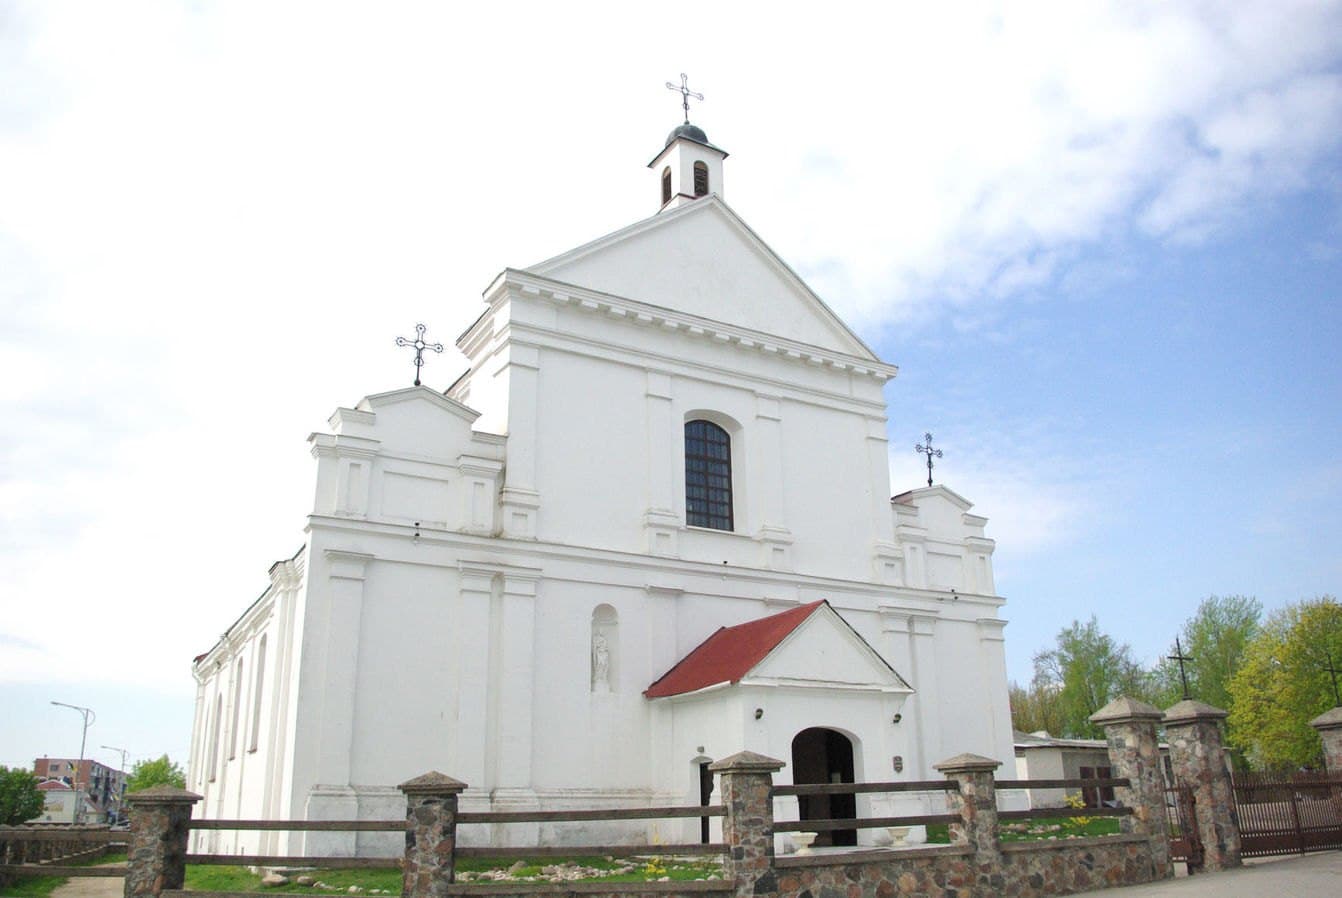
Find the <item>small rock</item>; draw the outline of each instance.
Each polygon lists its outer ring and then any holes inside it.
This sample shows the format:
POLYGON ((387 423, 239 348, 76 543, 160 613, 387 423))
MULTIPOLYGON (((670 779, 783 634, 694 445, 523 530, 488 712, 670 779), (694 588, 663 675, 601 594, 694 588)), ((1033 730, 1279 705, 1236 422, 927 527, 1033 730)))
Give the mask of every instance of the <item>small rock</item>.
POLYGON ((519 872, 526 866, 524 860, 518 860, 508 868, 507 873, 510 875, 515 875, 519 872))
POLYGON ((315 881, 313 877, 308 875, 300 875, 293 881, 299 885, 308 886, 313 885, 315 881))
POLYGON ((261 884, 264 887, 272 887, 281 886, 289 883, 289 878, 277 873, 271 872, 262 877, 261 884))
POLYGON ((358 894, 364 891, 363 887, 356 885, 352 885, 346 890, 350 894, 358 894))

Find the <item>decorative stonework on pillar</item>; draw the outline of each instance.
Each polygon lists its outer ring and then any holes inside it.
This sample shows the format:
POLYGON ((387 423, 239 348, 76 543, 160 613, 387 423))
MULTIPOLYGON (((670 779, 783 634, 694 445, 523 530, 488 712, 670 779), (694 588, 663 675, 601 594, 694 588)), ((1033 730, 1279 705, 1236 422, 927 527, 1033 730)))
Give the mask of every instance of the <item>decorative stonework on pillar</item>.
POLYGON ((408 898, 442 898, 454 880, 455 852, 455 833, 459 794, 466 788, 466 784, 434 770, 399 785, 406 798, 407 829, 403 871, 403 897, 408 898))
POLYGON ((958 784, 958 790, 945 793, 949 814, 959 814, 962 822, 950 824, 951 842, 968 845, 974 850, 974 866, 977 870, 978 887, 986 894, 1001 894, 1004 887, 1003 865, 998 843, 995 771, 1002 762, 967 752, 936 764, 933 767, 958 784))
POLYGON ((1161 879, 1173 876, 1166 816, 1164 783, 1156 728, 1163 715, 1159 709, 1140 701, 1121 696, 1090 717, 1090 721, 1105 730, 1110 763, 1115 777, 1128 779, 1132 786, 1115 790, 1118 800, 1133 811, 1132 815, 1121 818, 1122 831, 1145 836, 1148 841, 1155 875, 1161 879))
POLYGON ((1230 774, 1226 767, 1219 724, 1229 713, 1196 700, 1183 700, 1165 711, 1164 720, 1175 782, 1191 787, 1195 796, 1195 815, 1203 849, 1203 870, 1213 871, 1241 866, 1241 839, 1230 774))
POLYGON ((124 898, 156 898, 165 890, 183 889, 190 820, 194 804, 202 799, 201 795, 168 786, 159 786, 127 794, 130 822, 127 871, 124 888, 124 898))
POLYGON ((1326 769, 1328 773, 1335 776, 1342 775, 1342 707, 1335 707, 1310 721, 1310 725, 1317 730, 1321 738, 1326 769))
POLYGON ((748 751, 744 751, 710 764, 709 771, 720 774, 720 795, 725 808, 723 836, 727 849, 724 869, 725 879, 735 882, 735 893, 738 898, 746 898, 777 893, 778 886, 773 867, 774 849, 773 824, 773 774, 785 767, 784 762, 748 751))

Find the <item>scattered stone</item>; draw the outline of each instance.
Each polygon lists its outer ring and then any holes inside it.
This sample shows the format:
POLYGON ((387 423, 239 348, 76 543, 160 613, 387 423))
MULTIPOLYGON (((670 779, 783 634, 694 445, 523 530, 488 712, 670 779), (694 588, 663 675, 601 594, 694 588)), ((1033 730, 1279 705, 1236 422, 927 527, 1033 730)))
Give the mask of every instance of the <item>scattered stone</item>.
POLYGON ((508 868, 507 873, 509 875, 515 875, 521 871, 526 866, 524 860, 518 860, 508 868))
POLYGON ((300 875, 293 881, 299 885, 310 886, 314 884, 315 880, 311 875, 300 875))
POLYGON ((319 880, 313 883, 313 887, 318 889, 331 890, 336 888, 323 882, 319 880))
POLYGON ((289 878, 278 873, 270 872, 265 875, 260 882, 263 887, 275 887, 285 885, 290 882, 289 878))
POLYGON ((358 894, 364 891, 363 887, 356 885, 352 885, 346 890, 350 894, 358 894))

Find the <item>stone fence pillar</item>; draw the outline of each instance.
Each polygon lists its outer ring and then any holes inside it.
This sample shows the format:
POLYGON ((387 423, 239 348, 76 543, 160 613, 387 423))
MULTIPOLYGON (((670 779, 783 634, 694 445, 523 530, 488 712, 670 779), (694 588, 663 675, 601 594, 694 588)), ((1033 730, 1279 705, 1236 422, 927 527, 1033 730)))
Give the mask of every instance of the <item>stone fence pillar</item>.
POLYGON ((965 753, 935 764, 934 768, 958 784, 958 790, 945 793, 949 813, 960 815, 961 822, 949 825, 952 843, 969 845, 974 851, 973 865, 976 871, 977 888, 981 894, 1001 894, 1005 884, 1001 854, 998 842, 998 815, 995 791, 995 771, 1002 763, 979 755, 965 753))
POLYGON ((1328 774, 1335 777, 1342 776, 1342 707, 1335 707, 1310 721, 1310 725, 1318 731, 1322 742, 1325 765, 1328 774))
POLYGON ((1229 713, 1196 700, 1183 700, 1165 711, 1164 720, 1175 781, 1192 788, 1195 798, 1195 818, 1203 850, 1202 870, 1215 871, 1241 866, 1241 839, 1231 777, 1227 768, 1219 724, 1229 713))
POLYGON ((774 867, 773 774, 785 767, 784 762, 748 751, 744 751, 710 764, 709 771, 720 774, 720 792, 725 810, 723 835, 726 846, 725 878, 734 883, 736 898, 752 898, 777 893, 778 885, 774 867))
POLYGON ((188 848, 189 824, 194 804, 202 799, 200 795, 170 786, 158 786, 125 795, 130 821, 127 871, 124 888, 124 898, 156 898, 166 889, 183 889, 185 874, 185 860, 188 848))
POLYGON ((433 770, 399 785, 406 798, 407 827, 404 859, 402 897, 407 898, 442 898, 454 880, 456 831, 459 794, 466 788, 466 784, 433 770))
POLYGON ((1154 873, 1157 878, 1167 878, 1173 875, 1170 853, 1170 839, 1166 808, 1164 780, 1156 728, 1163 715, 1159 709, 1140 701, 1121 696, 1090 717, 1090 721, 1105 730, 1110 763, 1115 777, 1129 779, 1130 787, 1116 789, 1116 796, 1122 804, 1132 809, 1132 815, 1121 818, 1122 831, 1147 837, 1154 873))

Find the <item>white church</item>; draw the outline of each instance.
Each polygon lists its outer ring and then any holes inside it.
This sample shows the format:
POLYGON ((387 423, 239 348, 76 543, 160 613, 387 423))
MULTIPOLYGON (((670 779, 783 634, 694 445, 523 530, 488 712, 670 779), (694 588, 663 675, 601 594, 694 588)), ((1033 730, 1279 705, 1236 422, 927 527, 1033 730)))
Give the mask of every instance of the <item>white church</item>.
MULTIPOLYGON (((270 586, 193 666, 197 687, 188 787, 204 795, 197 817, 338 820, 403 818, 401 782, 433 769, 467 782, 462 810, 512 810, 712 803, 708 762, 745 749, 787 761, 777 783, 935 779, 934 762, 967 751, 1010 762, 1013 748, 992 542, 968 501, 941 485, 891 495, 884 388, 897 369, 878 358, 724 201, 724 152, 688 123, 675 129, 649 165, 652 216, 539 264, 501 272, 485 292, 482 314, 457 341, 470 366, 445 393, 421 386, 373 394, 330 415, 330 431, 310 436, 317 488, 299 553, 270 567, 270 586)), ((692 819, 584 826, 465 827, 462 842, 698 841, 711 835, 692 819)), ((386 834, 196 833, 197 851, 364 854, 400 844, 386 834)), ((920 813, 917 796, 856 798, 859 811, 920 813)), ((852 816, 852 798, 829 807, 780 804, 779 815, 852 816)), ((865 830, 833 834, 837 844, 889 837, 865 830)))

